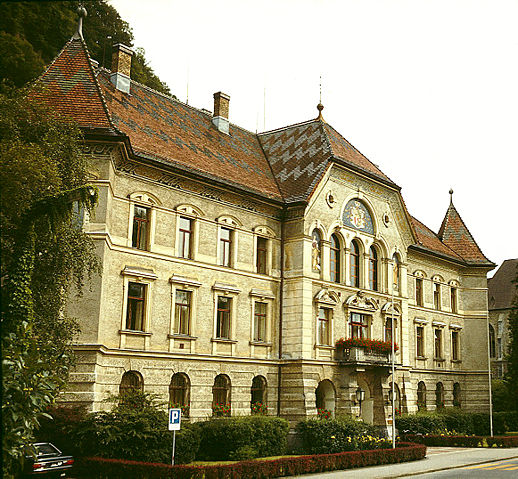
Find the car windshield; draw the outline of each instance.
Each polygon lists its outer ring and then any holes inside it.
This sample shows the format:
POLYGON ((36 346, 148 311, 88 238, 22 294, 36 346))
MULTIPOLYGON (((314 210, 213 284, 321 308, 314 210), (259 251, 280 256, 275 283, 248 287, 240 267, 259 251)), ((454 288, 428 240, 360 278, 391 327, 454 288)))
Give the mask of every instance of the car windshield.
POLYGON ((59 454, 59 450, 58 450, 52 445, 48 443, 39 443, 41 444, 36 444, 34 445, 36 449, 38 456, 49 455, 54 455, 59 454))

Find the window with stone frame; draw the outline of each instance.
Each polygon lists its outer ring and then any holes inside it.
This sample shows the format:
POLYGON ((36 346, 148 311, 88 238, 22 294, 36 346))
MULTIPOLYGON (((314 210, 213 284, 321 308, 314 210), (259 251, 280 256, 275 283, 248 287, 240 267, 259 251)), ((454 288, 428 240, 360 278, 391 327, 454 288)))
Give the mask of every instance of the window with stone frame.
POLYGON ((441 287, 440 283, 434 282, 433 285, 433 297, 434 307, 437 311, 441 309, 441 287))
POLYGON ((442 382, 438 382, 436 385, 435 394, 435 404, 437 409, 441 409, 444 408, 445 404, 444 386, 442 382))
POLYGON ((220 231, 220 253, 219 264, 223 266, 230 267, 232 263, 231 256, 232 258, 233 238, 234 233, 232 229, 222 227, 220 231))
POLYGON ((416 278, 415 281, 415 297, 416 305, 421 307, 424 305, 423 290, 423 279, 421 278, 416 278))
POLYGON ((147 285, 139 283, 129 282, 128 285, 127 308, 126 321, 126 329, 133 331, 144 331, 146 302, 146 291, 147 285))
POLYGON ((251 408, 252 414, 265 414, 267 406, 267 400, 266 396, 267 382, 263 376, 259 375, 253 378, 251 388, 251 408))
POLYGON ((350 338, 369 338, 370 336, 369 325, 370 327, 370 316, 361 313, 352 312, 350 315, 350 338))
MULTIPOLYGON (((389 317, 385 319, 384 335, 385 341, 390 342, 392 341, 392 319, 393 318, 389 317)), ((396 317, 394 317, 393 321, 395 332, 394 337, 394 341, 397 345, 398 337, 398 321, 396 317)))
POLYGON ((426 410, 426 387, 425 382, 421 381, 418 383, 417 394, 417 402, 418 410, 426 410))
POLYGON ((369 289, 374 291, 378 291, 379 287, 378 280, 378 254, 374 246, 371 246, 369 253, 369 289))
POLYGON ((425 355, 425 350, 424 331, 424 327, 422 326, 417 326, 416 329, 416 353, 417 357, 424 357, 425 355))
POLYGON ((434 358, 437 359, 442 359, 442 330, 439 328, 435 328, 434 331, 434 358))
POLYGON ((266 238, 258 236, 256 243, 256 272, 260 274, 267 274, 267 249, 268 241, 266 238))
POLYGON ((318 307, 317 324, 317 344, 322 345, 330 345, 331 341, 331 336, 330 332, 331 328, 330 324, 331 312, 330 308, 318 307))
POLYGON ((260 342, 265 342, 267 338, 266 337, 266 331, 267 315, 268 307, 267 303, 259 301, 254 301, 254 335, 253 340, 260 342))
POLYGON ((231 314, 232 298, 224 296, 218 296, 217 299, 216 331, 216 338, 221 339, 231 339, 231 314))
POLYGON ((179 216, 179 232, 178 239, 179 243, 178 248, 178 255, 183 258, 192 258, 193 236, 193 220, 183 216, 179 216))
POLYGON ((190 381, 188 376, 184 373, 176 373, 172 376, 169 388, 169 408, 182 408, 182 415, 189 417, 190 393, 190 381))
POLYGON ((489 349, 491 359, 496 357, 496 345, 495 330, 493 326, 494 325, 489 324, 489 349))
POLYGON ((460 338, 459 331, 453 330, 452 329, 451 336, 451 359, 455 361, 460 359, 460 338))
POLYGON ((127 371, 123 374, 119 388, 120 397, 134 392, 142 392, 144 385, 142 375, 137 371, 130 370, 132 371, 127 371))
POLYGON ((190 333, 191 312, 192 296, 192 292, 179 289, 176 289, 175 296, 175 312, 174 327, 173 334, 189 335, 190 333))
POLYGON ((462 404, 461 397, 461 387, 459 383, 454 383, 453 388, 453 406, 456 407, 461 408, 462 404))
POLYGON ((330 280, 336 283, 340 283, 341 279, 341 270, 340 266, 341 260, 341 253, 340 242, 336 234, 332 234, 330 244, 330 280))
POLYGON ((150 213, 150 208, 145 207, 140 205, 134 205, 133 225, 132 238, 132 247, 142 250, 148 250, 149 244, 150 213))
POLYGON ((352 240, 350 247, 350 266, 349 270, 350 274, 350 286, 356 287, 360 287, 360 249, 356 240, 352 240))
POLYGON ((230 416, 231 414, 230 408, 231 404, 231 383, 230 378, 224 374, 220 374, 216 376, 212 390, 213 398, 212 407, 214 415, 219 416, 230 416))
POLYGON ((458 312, 457 299, 457 288, 452 286, 451 288, 450 286, 450 302, 451 312, 455 314, 458 312))

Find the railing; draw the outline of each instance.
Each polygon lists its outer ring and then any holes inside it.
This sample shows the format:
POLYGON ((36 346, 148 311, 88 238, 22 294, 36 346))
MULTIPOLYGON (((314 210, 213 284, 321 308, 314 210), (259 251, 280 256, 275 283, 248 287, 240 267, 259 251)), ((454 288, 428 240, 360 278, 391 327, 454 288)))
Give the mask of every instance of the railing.
POLYGON ((390 353, 378 352, 374 351, 370 351, 364 348, 355 347, 351 348, 347 348, 342 350, 336 350, 335 356, 336 360, 340 362, 357 363, 367 363, 388 364, 390 360, 390 353))

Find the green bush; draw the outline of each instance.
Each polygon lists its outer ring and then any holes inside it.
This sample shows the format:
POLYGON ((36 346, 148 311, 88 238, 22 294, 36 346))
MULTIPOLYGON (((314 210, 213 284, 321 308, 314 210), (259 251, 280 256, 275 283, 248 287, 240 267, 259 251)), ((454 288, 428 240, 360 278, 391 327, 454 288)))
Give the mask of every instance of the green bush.
POLYGON ((412 414, 406 414, 396 418, 396 427, 400 435, 405 434, 431 434, 446 429, 446 425, 444 419, 444 414, 420 412, 414 415, 412 414))
POLYGON ((355 450, 360 448, 357 439, 358 437, 367 435, 376 436, 377 432, 375 428, 350 416, 341 416, 330 420, 310 419, 302 421, 297 424, 296 429, 298 435, 301 443, 301 454, 324 454, 355 450))
POLYGON ((199 429, 201 441, 197 458, 201 460, 224 460, 255 457, 265 457, 282 454, 286 451, 289 423, 284 419, 274 417, 257 415, 240 417, 214 419, 196 424, 199 429))

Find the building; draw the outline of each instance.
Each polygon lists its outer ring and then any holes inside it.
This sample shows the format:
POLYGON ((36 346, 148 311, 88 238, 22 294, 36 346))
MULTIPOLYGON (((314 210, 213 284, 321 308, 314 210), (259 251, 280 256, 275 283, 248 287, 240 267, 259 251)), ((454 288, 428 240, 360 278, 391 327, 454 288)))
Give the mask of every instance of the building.
POLYGON ((518 259, 509 259, 504 261, 492 277, 488 281, 489 319, 489 348, 491 360, 491 368, 492 376, 496 378, 502 378, 507 371, 507 362, 506 357, 508 350, 510 340, 508 318, 511 312, 513 306, 513 302, 516 298, 516 286, 512 282, 517 278, 518 272, 518 259))
POLYGON ((398 186, 323 119, 321 104, 316 119, 256 135, 229 122, 229 95, 214 93, 214 113, 197 109, 129 80, 132 51, 120 43, 113 48, 112 72, 98 67, 90 58, 80 28, 40 78, 55 111, 75 119, 84 131, 84 154, 89 156, 91 180, 99 189, 99 204, 93 216, 84 220, 84 229, 94 239, 103 264, 103 275, 93 280, 91 291, 70 304, 71 313, 80 319, 82 331, 75 349, 79 358, 63 400, 97 410, 105 408, 104 397, 129 388, 143 388, 181 407, 194 420, 217 414, 242 415, 265 405, 269 414, 278 414, 294 422, 317 414, 317 409, 357 415, 381 427, 391 421, 390 396, 391 384, 390 353, 358 347, 334 348, 340 338, 390 341, 393 334, 397 343, 395 384, 397 409, 404 412, 455 405, 472 410, 488 409, 487 310, 487 273, 495 266, 482 253, 452 203, 437 234, 409 214, 398 186))

